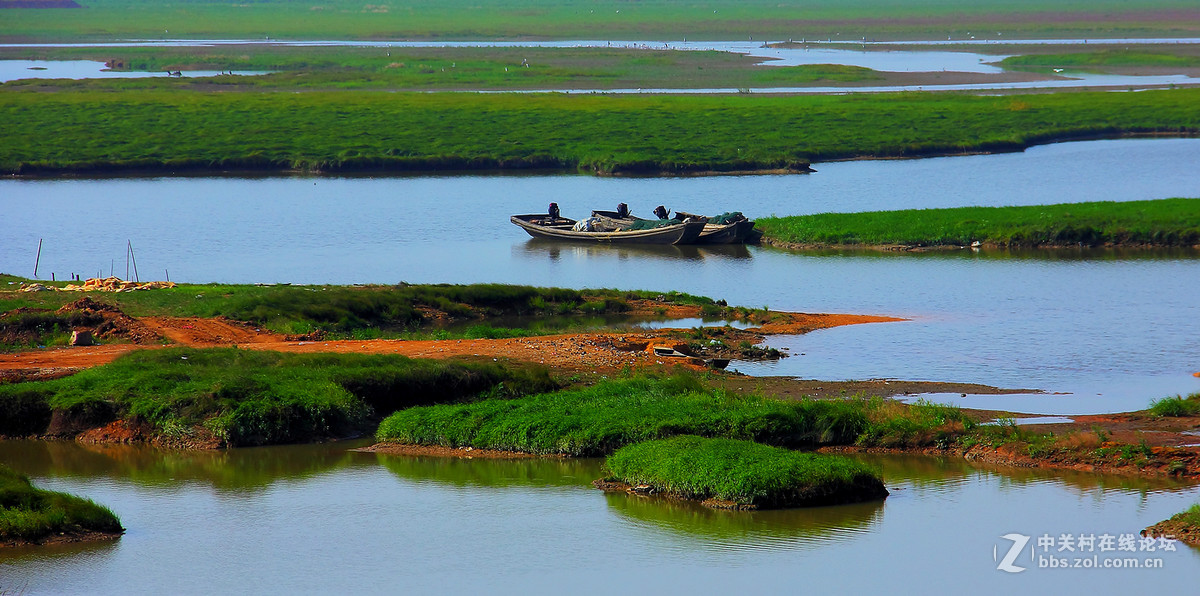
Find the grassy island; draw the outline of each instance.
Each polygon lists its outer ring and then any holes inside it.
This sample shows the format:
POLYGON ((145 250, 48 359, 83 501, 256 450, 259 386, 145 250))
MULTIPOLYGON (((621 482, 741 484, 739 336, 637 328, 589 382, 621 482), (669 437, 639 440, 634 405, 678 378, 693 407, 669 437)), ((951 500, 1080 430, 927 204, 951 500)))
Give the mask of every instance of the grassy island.
POLYGON ((0 465, 0 546, 35 543, 50 537, 67 537, 71 539, 94 538, 103 535, 115 537, 125 531, 118 518, 108 509, 89 500, 63 493, 39 489, 31 485, 29 478, 5 466, 0 465))
POLYGON ((702 501, 713 507, 745 509, 834 504, 880 499, 888 494, 878 473, 865 465, 843 457, 796 452, 747 441, 681 436, 668 439, 644 442, 622 448, 607 458, 606 465, 613 475, 610 479, 658 493, 702 501))
POLYGON ((52 82, 0 85, 0 172, 35 173, 150 171, 169 172, 229 170, 350 172, 529 169, 615 174, 675 174, 756 171, 807 171, 811 161, 864 157, 920 156, 1015 150, 1052 141, 1143 133, 1179 135, 1200 132, 1200 89, 1151 90, 1138 93, 1085 92, 988 96, 953 93, 896 93, 841 96, 774 96, 758 95, 696 96, 338 92, 230 92, 189 90, 146 79, 134 81, 52 82))
POLYGON ((1120 202, 1099 202, 1017 207, 976 207, 869 212, 865 213, 830 213, 802 216, 760 218, 756 223, 764 234, 764 242, 786 245, 835 246, 966 246, 975 243, 1007 247, 1065 246, 1192 246, 1200 244, 1200 199, 1178 199, 1120 202))

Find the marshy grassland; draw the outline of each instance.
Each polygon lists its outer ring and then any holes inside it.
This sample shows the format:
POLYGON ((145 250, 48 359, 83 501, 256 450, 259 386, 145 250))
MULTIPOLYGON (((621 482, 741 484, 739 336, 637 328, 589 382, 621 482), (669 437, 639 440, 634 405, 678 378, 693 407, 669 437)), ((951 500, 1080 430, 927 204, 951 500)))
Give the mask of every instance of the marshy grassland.
POLYGON ((116 536, 124 531, 119 519, 112 511, 87 499, 59 492, 45 490, 34 487, 28 477, 0 464, 0 546, 37 542, 47 538, 68 535, 74 536, 86 533, 98 533, 116 536))
MULTIPOLYGON (((637 48, 471 47, 383 47, 221 45, 193 47, 64 47, 0 48, 0 59, 41 60, 91 60, 108 64, 115 70, 157 72, 202 70, 233 71, 236 75, 179 80, 140 81, 128 84, 116 81, 93 82, 99 88, 184 88, 198 90, 340 90, 437 91, 675 88, 737 88, 865 83, 883 79, 881 74, 866 68, 825 64, 782 67, 758 64, 762 59, 721 51, 675 51, 637 48), (245 72, 271 72, 252 76, 239 76, 245 72)), ((46 86, 45 80, 26 80, 9 86, 46 86)))
POLYGON ((79 0, 84 9, 56 9, 50 19, 42 9, 6 9, 3 41, 130 38, 135 39, 191 38, 294 39, 508 39, 537 38, 568 39, 845 39, 942 39, 1000 32, 1005 39, 1033 37, 1195 36, 1200 30, 1200 11, 1189 0, 1149 0, 1132 5, 1118 0, 983 0, 967 3, 944 0, 914 0, 900 4, 883 0, 820 0, 802 3, 781 3, 774 0, 701 0, 697 2, 649 0, 633 3, 616 0, 495 0, 483 3, 464 0, 417 0, 403 5, 354 3, 347 0, 329 0, 314 4, 274 0, 234 5, 209 0, 177 3, 142 0, 79 0))
POLYGON ((786 447, 813 447, 823 445, 884 445, 929 444, 947 441, 954 432, 974 425, 970 418, 956 409, 926 403, 905 407, 879 399, 781 400, 755 395, 741 395, 713 389, 693 374, 668 377, 642 376, 601 381, 590 386, 569 388, 515 400, 491 399, 462 404, 447 404, 401 410, 383 420, 376 435, 379 441, 449 447, 467 447, 550 455, 601 456, 632 443, 683 435, 736 439, 786 447))
POLYGON ((950 93, 909 93, 836 96, 611 96, 601 95, 336 92, 280 93, 216 93, 154 88, 136 89, 138 83, 124 82, 108 91, 93 84, 63 84, 60 91, 4 86, 0 93, 0 170, 13 173, 227 170, 399 171, 499 169, 543 169, 614 174, 683 174, 694 172, 804 170, 810 161, 863 157, 907 157, 987 151, 1010 151, 1053 140, 1139 133, 1186 135, 1200 130, 1200 88, 1121 93, 1095 92, 985 96, 950 93))
POLYGON ((1002 247, 1085 246, 1117 245, 1125 246, 1188 247, 1200 244, 1200 199, 1177 199, 1119 202, 1100 202, 1014 207, 976 207, 889 211, 862 213, 826 213, 813 215, 761 218, 755 224, 764 232, 764 242, 785 245, 814 246, 967 246, 975 242, 1002 247))
POLYGON ((509 395, 546 391, 557 386, 545 369, 484 364, 422 360, 389 355, 337 354, 292 354, 224 348, 204 349, 174 348, 133 352, 109 364, 57 379, 0 385, 0 436, 70 436, 120 420, 145 427, 142 438, 167 445, 211 447, 296 443, 369 433, 377 419, 404 407, 473 398, 482 394, 509 395))
POLYGON ((632 486, 646 486, 655 493, 702 501, 716 507, 742 509, 835 504, 880 499, 888 494, 879 473, 865 464, 844 457, 798 452, 746 441, 686 435, 625 446, 606 458, 605 466, 612 473, 608 479, 632 486))

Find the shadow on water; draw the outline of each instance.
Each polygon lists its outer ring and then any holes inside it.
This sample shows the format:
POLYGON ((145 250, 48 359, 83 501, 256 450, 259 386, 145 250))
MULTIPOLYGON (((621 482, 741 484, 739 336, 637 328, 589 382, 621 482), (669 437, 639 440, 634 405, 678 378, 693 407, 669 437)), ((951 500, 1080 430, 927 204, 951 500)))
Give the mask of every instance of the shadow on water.
POLYGON ((1096 491, 1115 490, 1148 494, 1152 492, 1186 492, 1195 490, 1195 483, 1171 477, 1146 477, 1056 469, 1032 468, 987 464, 969 461, 957 456, 896 455, 859 454, 852 456, 881 470, 886 484, 890 486, 901 483, 916 488, 935 490, 942 487, 948 490, 981 474, 996 477, 1002 491, 1004 486, 1022 486, 1046 483, 1052 483, 1080 494, 1096 491))
POLYGON ((450 458, 381 454, 377 454, 378 462, 390 472, 405 480, 421 482, 432 482, 461 488, 552 487, 590 487, 592 481, 602 476, 600 459, 543 459, 539 458, 510 460, 450 458))
POLYGON ((219 490, 265 489, 278 480, 310 478, 331 470, 354 466, 371 465, 371 459, 347 450, 369 444, 371 439, 330 443, 247 448, 211 451, 187 451, 165 450, 143 445, 88 445, 65 441, 0 441, 0 462, 26 475, 77 478, 111 477, 123 479, 140 486, 173 486, 182 483, 209 485, 219 490))
POLYGON ((552 261, 579 259, 614 258, 619 260, 640 259, 702 261, 738 260, 752 258, 752 253, 746 245, 739 244, 702 246, 692 245, 643 245, 621 244, 579 243, 564 242, 540 239, 531 239, 522 244, 515 244, 513 250, 514 255, 532 259, 547 257, 552 261))
POLYGON ((743 549, 764 550, 780 548, 793 548, 798 544, 847 537, 867 532, 882 519, 885 501, 836 506, 758 511, 737 511, 717 510, 692 502, 609 492, 605 497, 609 510, 635 527, 703 541, 699 543, 688 542, 692 546, 710 547, 720 550, 743 549))

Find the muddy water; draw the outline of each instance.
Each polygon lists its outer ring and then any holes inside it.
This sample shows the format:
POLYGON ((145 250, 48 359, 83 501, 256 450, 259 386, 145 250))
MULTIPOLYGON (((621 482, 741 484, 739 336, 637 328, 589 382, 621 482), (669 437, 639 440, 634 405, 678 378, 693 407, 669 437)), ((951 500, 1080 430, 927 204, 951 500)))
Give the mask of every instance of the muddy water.
POLYGON ((31 276, 42 238, 39 275, 126 275, 180 281, 339 283, 502 282, 552 286, 679 290, 728 300, 732 304, 807 312, 847 312, 901 316, 912 321, 832 330, 772 341, 794 355, 773 365, 733 364, 742 372, 826 379, 890 378, 975 382, 1045 391, 1051 395, 963 398, 968 405, 1050 414, 1066 414, 1143 409, 1153 398, 1199 391, 1200 349, 1200 259, 1194 251, 1139 252, 1069 251, 1049 253, 959 252, 916 255, 861 253, 797 253, 753 247, 612 247, 536 242, 508 222, 509 214, 541 211, 553 200, 573 216, 626 201, 635 214, 647 214, 656 204, 706 214, 738 209, 753 217, 833 211, 1021 204, 1200 196, 1200 139, 1098 141, 1037 147, 1023 153, 900 161, 818 163, 816 175, 613 180, 586 176, 483 176, 387 178, 159 178, 72 180, 0 180, 0 205, 6 229, 0 241, 0 271, 31 276), (135 262, 126 260, 126 241, 133 243, 135 262))
POLYGON ((524 461, 448 460, 352 453, 343 445, 300 446, 185 454, 124 446, 89 448, 73 444, 0 442, 0 462, 32 475, 41 486, 84 494, 114 508, 129 531, 119 542, 0 552, 0 589, 25 594, 106 593, 519 593, 561 591, 610 594, 616 585, 675 592, 728 593, 747 585, 771 592, 790 592, 800 585, 838 586, 839 590, 893 589, 919 578, 923 589, 941 593, 969 585, 989 593, 1019 589, 1101 589, 1108 593, 1152 584, 1157 589, 1190 589, 1200 572, 1200 554, 1190 549, 1136 555, 1162 559, 1162 569, 1039 569, 1026 552, 1017 562, 1027 570, 1012 575, 998 571, 993 549, 1002 557, 1010 543, 1000 535, 1126 534, 1169 516, 1196 500, 1196 489, 1168 483, 1099 476, 974 468, 960 460, 896 457, 870 458, 882 470, 892 495, 884 502, 838 507, 750 513, 718 512, 683 503, 602 494, 588 484, 602 473, 598 461, 524 461))

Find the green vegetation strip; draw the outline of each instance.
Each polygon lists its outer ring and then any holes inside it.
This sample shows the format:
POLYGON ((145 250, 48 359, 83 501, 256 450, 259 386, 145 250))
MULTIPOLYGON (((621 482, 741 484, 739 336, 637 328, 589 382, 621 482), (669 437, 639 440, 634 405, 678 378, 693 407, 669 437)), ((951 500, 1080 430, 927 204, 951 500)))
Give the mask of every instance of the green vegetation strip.
POLYGON ((649 485, 657 491, 692 499, 724 501, 734 506, 764 508, 854 502, 885 497, 887 493, 879 474, 864 464, 842 457, 795 452, 748 441, 681 436, 667 439, 644 442, 621 448, 607 458, 606 465, 615 479, 630 485, 649 485))
POLYGON ((812 160, 874 156, 914 156, 975 151, 1009 151, 1052 140, 1130 133, 1186 134, 1200 131, 1200 88, 1133 93, 1076 93, 988 96, 943 93, 871 94, 844 96, 682 96, 514 94, 402 94, 374 92, 228 93, 157 90, 32 92, 3 85, 0 94, 0 171, 17 172, 224 169, 375 171, 549 168, 604 173, 671 173, 802 168, 812 160))
POLYGON ((85 531, 117 534, 124 530, 117 516, 110 510, 89 500, 63 493, 34 488, 28 477, 0 464, 0 542, 13 540, 22 541, 34 541, 53 535, 85 531))
MULTIPOLYGON (((498 284, 451 285, 445 284, 416 285, 402 284, 391 286, 270 286, 207 284, 182 284, 174 288, 108 294, 65 292, 0 292, 0 351, 22 349, 33 346, 65 344, 73 328, 97 325, 101 316, 93 312, 53 312, 85 296, 98 303, 115 306, 130 316, 223 317, 250 322, 275 332, 289 334, 327 334, 331 338, 364 339, 429 335, 441 339, 453 337, 498 338, 554 332, 554 324, 579 327, 606 315, 617 315, 630 309, 627 301, 663 298, 663 304, 700 304, 707 316, 723 315, 727 310, 708 298, 673 292, 562 289, 498 284), (435 310, 454 321, 482 321, 455 333, 434 328, 427 311, 435 310), (494 327, 481 319, 508 316, 539 317, 529 328, 494 327)), ((30 283, 34 280, 0 275, 0 284, 30 283)), ((62 288, 67 283, 37 282, 62 288)))
POLYGON ((748 39, 829 38, 857 41, 862 36, 895 36, 925 39, 1002 31, 1004 39, 1059 36, 1187 36, 1197 30, 1194 2, 1187 0, 1143 0, 1133 5, 1121 0, 977 0, 969 3, 944 0, 817 0, 795 3, 772 0, 638 0, 488 0, 412 0, 401 3, 364 3, 351 0, 323 0, 319 3, 267 0, 237 4, 210 0, 159 2, 148 0, 77 0, 85 9, 6 9, 1 40, 66 39, 226 38, 243 39, 489 39, 543 38, 566 39, 748 39))
POLYGON ((1024 55, 1007 57, 999 62, 999 66, 1009 69, 1042 71, 1058 68, 1076 70, 1094 70, 1106 67, 1164 67, 1193 68, 1200 67, 1200 56, 1176 54, 1143 50, 1103 50, 1092 52, 1024 55))
POLYGON ((555 386, 544 370, 510 369, 494 364, 469 364, 356 354, 288 354, 230 349, 172 349, 137 351, 108 364, 56 380, 0 385, 0 436, 67 435, 117 419, 147 422, 158 436, 184 444, 212 437, 229 446, 287 443, 346 436, 366 430, 369 420, 415 404, 439 403, 482 395, 506 395, 549 390, 555 386))
POLYGON ((804 216, 760 218, 756 224, 769 242, 804 245, 855 245, 964 246, 976 242, 1005 246, 1127 245, 1190 246, 1200 244, 1200 199, 1167 199, 1163 200, 1119 202, 1099 202, 1017 207, 976 207, 855 213, 828 213, 804 216))
POLYGON ((785 401, 756 396, 740 396, 709 389, 696 377, 678 376, 665 379, 642 377, 603 381, 592 386, 511 399, 489 399, 468 404, 419 407, 398 411, 381 422, 377 435, 378 440, 414 444, 483 448, 543 454, 595 456, 608 454, 625 445, 684 434, 745 440, 780 446, 807 446, 823 444, 897 444, 944 441, 945 434, 971 425, 957 409, 922 404, 900 413, 901 407, 881 400, 850 399, 785 401))

